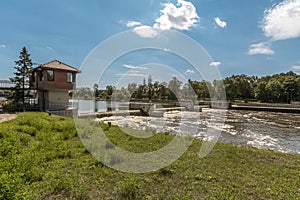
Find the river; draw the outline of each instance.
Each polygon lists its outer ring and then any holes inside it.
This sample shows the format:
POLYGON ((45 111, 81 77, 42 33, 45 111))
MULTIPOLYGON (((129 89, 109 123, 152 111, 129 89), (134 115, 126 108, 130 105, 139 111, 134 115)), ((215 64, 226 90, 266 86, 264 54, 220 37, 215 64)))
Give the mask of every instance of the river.
MULTIPOLYGON (((300 154, 300 114, 265 112, 242 111, 228 110, 226 113, 226 119, 223 126, 222 133, 218 140, 220 142, 246 146, 250 146, 263 149, 268 149, 296 154, 300 154)), ((162 118, 152 117, 130 116, 124 117, 116 116, 98 119, 99 121, 106 122, 111 121, 114 125, 125 126, 138 129, 145 129, 145 127, 151 127, 158 132, 167 132, 173 134, 182 134, 182 127, 186 126, 185 130, 187 130, 192 133, 195 137, 205 140, 209 140, 210 136, 207 133, 207 129, 210 124, 209 122, 211 114, 211 109, 203 109, 203 112, 166 112, 162 118)), ((98 102, 99 107, 99 111, 105 111, 106 102, 98 102)), ((113 104, 117 107, 123 104, 122 102, 117 102, 113 104)), ((90 105, 90 112, 94 109, 89 103, 86 105, 90 105)))

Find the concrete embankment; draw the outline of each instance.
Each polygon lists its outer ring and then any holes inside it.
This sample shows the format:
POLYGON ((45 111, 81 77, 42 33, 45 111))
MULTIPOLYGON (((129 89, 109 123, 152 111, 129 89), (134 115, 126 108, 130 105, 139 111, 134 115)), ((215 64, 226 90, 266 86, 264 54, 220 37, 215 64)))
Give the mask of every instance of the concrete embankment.
MULTIPOLYGON (((146 116, 159 117, 163 117, 163 116, 165 112, 176 111, 184 111, 188 110, 184 107, 170 107, 166 108, 160 108, 154 109, 150 111, 146 112, 143 110, 142 109, 138 110, 125 110, 119 111, 99 112, 95 113, 79 114, 80 119, 81 118, 98 118, 114 116, 146 116)), ((205 105, 203 106, 194 106, 194 109, 191 111, 200 112, 201 112, 203 108, 208 108, 210 107, 205 105)))
POLYGON ((281 104, 232 104, 230 107, 230 109, 235 110, 241 110, 260 111, 273 112, 292 113, 300 113, 300 107, 299 105, 281 104))
POLYGON ((92 117, 99 118, 113 116, 146 116, 159 117, 163 117, 165 112, 174 111, 190 111, 201 112, 203 108, 222 109, 240 110, 259 111, 271 112, 294 113, 300 113, 300 105, 279 104, 247 103, 233 103, 218 101, 210 103, 211 102, 205 102, 205 104, 199 103, 199 105, 194 105, 188 102, 185 104, 175 104, 172 106, 167 105, 162 106, 161 104, 147 103, 135 102, 131 103, 125 108, 120 109, 117 111, 110 109, 106 112, 100 112, 85 114, 80 114, 79 117, 85 118, 92 117))

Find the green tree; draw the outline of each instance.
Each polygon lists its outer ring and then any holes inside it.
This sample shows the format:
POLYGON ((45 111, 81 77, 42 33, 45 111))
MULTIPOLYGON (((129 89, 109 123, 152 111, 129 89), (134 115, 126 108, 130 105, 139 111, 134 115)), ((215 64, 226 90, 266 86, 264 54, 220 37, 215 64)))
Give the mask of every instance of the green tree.
POLYGON ((116 101, 123 100, 127 100, 127 101, 129 100, 131 95, 130 96, 130 92, 126 88, 122 87, 120 90, 116 89, 115 89, 113 94, 112 96, 112 100, 116 101))
POLYGON ((255 98, 260 101, 263 102, 268 102, 269 98, 269 92, 267 88, 266 87, 268 83, 267 81, 262 81, 262 80, 258 82, 254 90, 255 98))
POLYGON ((93 88, 94 90, 94 94, 95 98, 99 97, 99 85, 98 84, 94 84, 93 88))
POLYGON ((201 99, 210 98, 210 93, 209 86, 211 86, 211 83, 209 82, 204 81, 198 82, 200 81, 194 81, 188 80, 188 82, 191 86, 194 91, 194 92, 197 96, 197 98, 201 99))
POLYGON ((158 88, 159 86, 158 95, 159 99, 167 99, 169 94, 169 91, 167 87, 167 83, 165 82, 161 82, 163 83, 159 83, 158 88))
POLYGON ((153 85, 153 98, 156 99, 156 100, 160 98, 160 90, 159 83, 160 85, 159 81, 155 81, 153 85))
POLYGON ((25 92, 30 86, 30 80, 29 82, 32 72, 32 66, 33 64, 30 55, 25 47, 23 47, 21 51, 19 56, 19 60, 15 61, 15 65, 14 69, 16 70, 14 73, 15 77, 9 79, 15 84, 14 91, 11 98, 14 102, 17 105, 21 104, 23 112, 25 109, 25 92))
POLYGON ((149 75, 148 80, 148 99, 151 100, 153 95, 153 86, 152 79, 151 75, 149 75))
POLYGON ((174 100, 178 99, 179 100, 181 96, 181 88, 182 82, 180 81, 175 77, 172 77, 174 78, 170 81, 169 82, 168 87, 170 91, 170 95, 169 98, 170 100, 174 100))
POLYGON ((94 99, 95 97, 94 93, 95 94, 94 90, 88 87, 81 87, 83 88, 78 88, 74 91, 73 96, 76 99, 94 99))
POLYGON ((275 74, 275 75, 263 77, 258 80, 256 86, 254 87, 254 91, 255 97, 258 100, 262 102, 270 102, 287 103, 292 101, 299 101, 300 87, 300 76, 296 74, 293 72, 286 72, 288 73, 275 74))
POLYGON ((254 93, 253 91, 253 87, 256 81, 256 78, 254 77, 249 77, 243 74, 241 75, 234 75, 230 77, 225 78, 224 81, 224 86, 226 91, 226 95, 228 99, 233 100, 238 98, 239 99, 248 99, 253 98, 254 93))
POLYGON ((111 85, 107 86, 106 85, 107 99, 111 99, 111 98, 113 94, 116 89, 116 87, 114 86, 109 86, 111 85))
POLYGON ((142 89, 142 99, 146 98, 148 95, 148 90, 146 82, 146 81, 145 77, 143 80, 142 89))
POLYGON ((137 96, 137 84, 135 83, 129 83, 127 89, 129 91, 131 98, 136 98, 137 96))
POLYGON ((211 99, 214 100, 227 100, 223 98, 226 98, 224 97, 228 98, 226 97, 226 92, 224 87, 224 83, 223 80, 214 80, 213 83, 213 91, 212 88, 211 87, 209 91, 212 91, 211 94, 211 99))
POLYGON ((192 85, 191 84, 192 81, 190 80, 189 79, 188 83, 184 84, 183 88, 182 89, 182 93, 185 99, 195 99, 197 97, 196 94, 196 93, 192 85))

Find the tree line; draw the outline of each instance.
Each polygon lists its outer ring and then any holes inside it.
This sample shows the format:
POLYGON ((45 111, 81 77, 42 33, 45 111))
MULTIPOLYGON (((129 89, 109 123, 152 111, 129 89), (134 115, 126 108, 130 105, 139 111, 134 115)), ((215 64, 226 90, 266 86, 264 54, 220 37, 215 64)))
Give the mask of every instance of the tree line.
MULTIPOLYGON (((222 92, 225 90, 227 100, 233 101, 238 99, 243 100, 251 100, 263 102, 278 103, 289 103, 292 101, 300 101, 300 76, 290 70, 290 72, 261 77, 253 76, 248 76, 243 74, 239 75, 233 75, 222 80, 216 80, 211 82, 205 81, 189 80, 186 84, 174 77, 168 82, 153 81, 151 75, 140 84, 134 83, 129 83, 127 87, 122 87, 120 90, 113 86, 106 86, 105 90, 100 90, 96 83, 93 88, 79 88, 70 95, 87 98, 92 98, 96 97, 97 99, 106 100, 112 99, 117 100, 166 100, 203 99, 219 99, 223 96, 222 92)), ((15 61, 15 67, 14 77, 9 79, 15 84, 15 90, 7 97, 12 100, 14 104, 21 105, 24 110, 25 100, 29 93, 30 81, 33 63, 27 50, 24 46, 19 54, 19 60, 15 61)))
POLYGON ((259 77, 255 76, 248 76, 243 74, 239 75, 233 75, 222 80, 215 80, 214 82, 189 80, 187 83, 183 83, 174 76, 168 83, 166 82, 153 81, 151 76, 149 76, 147 82, 145 78, 141 84, 133 83, 129 83, 127 87, 123 87, 119 89, 113 86, 106 86, 106 89, 100 90, 98 85, 96 83, 93 89, 87 88, 81 88, 74 93, 78 96, 95 97, 102 100, 129 100, 150 100, 154 101, 159 100, 182 100, 187 99, 210 100, 211 98, 218 99, 223 95, 219 95, 225 90, 227 100, 232 101, 237 100, 254 101, 274 103, 289 103, 292 101, 300 101, 300 76, 295 73, 290 71, 291 72, 277 74, 270 76, 259 77))
POLYGON ((226 92, 227 98, 231 100, 238 99, 255 99, 260 102, 283 103, 289 103, 292 101, 300 101, 300 76, 295 73, 291 71, 290 72, 277 74, 270 76, 266 76, 259 78, 255 76, 250 77, 245 75, 234 75, 230 77, 224 79, 224 85, 226 92))

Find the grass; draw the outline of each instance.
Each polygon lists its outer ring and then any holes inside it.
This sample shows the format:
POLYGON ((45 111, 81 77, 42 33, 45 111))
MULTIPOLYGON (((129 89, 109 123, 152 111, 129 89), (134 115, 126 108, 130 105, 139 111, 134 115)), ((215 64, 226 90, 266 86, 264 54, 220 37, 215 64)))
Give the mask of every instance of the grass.
MULTIPOLYGON (((6 200, 15 199, 300 199, 300 156, 246 147, 242 147, 225 144, 217 144, 211 153, 206 157, 201 159, 197 156, 202 142, 196 139, 186 153, 178 160, 171 165, 158 171, 144 174, 134 174, 119 172, 105 166, 99 162, 85 149, 77 135, 73 120, 53 115, 49 116, 45 113, 20 113, 15 120, 0 124, 0 199, 6 200)), ((162 134, 156 134, 148 139, 132 137, 124 133, 116 126, 109 127, 102 124, 103 130, 112 143, 127 150, 135 152, 148 152, 157 150, 169 143, 174 137, 162 134)), ((112 149, 114 145, 107 143, 106 149, 112 149)))

